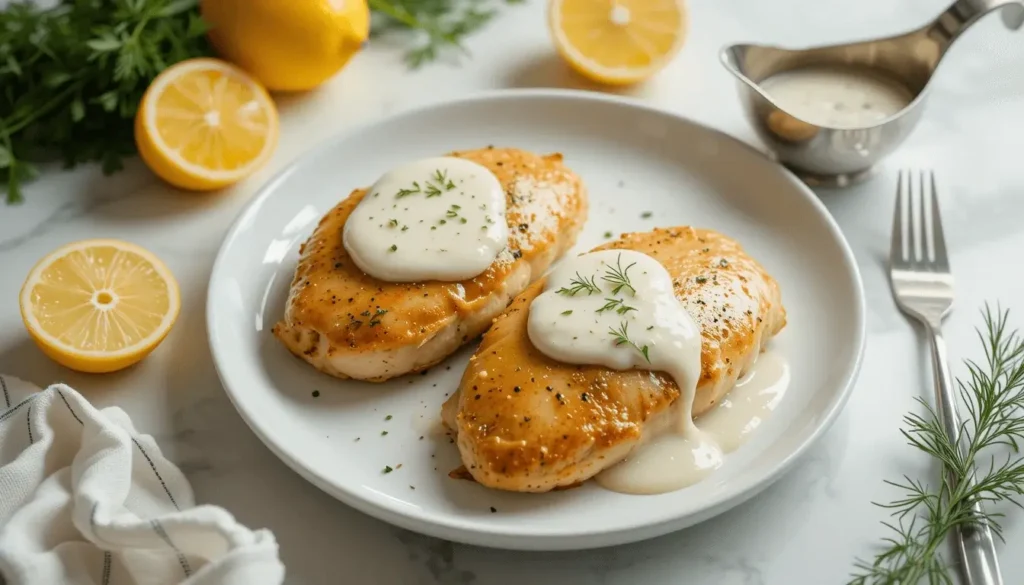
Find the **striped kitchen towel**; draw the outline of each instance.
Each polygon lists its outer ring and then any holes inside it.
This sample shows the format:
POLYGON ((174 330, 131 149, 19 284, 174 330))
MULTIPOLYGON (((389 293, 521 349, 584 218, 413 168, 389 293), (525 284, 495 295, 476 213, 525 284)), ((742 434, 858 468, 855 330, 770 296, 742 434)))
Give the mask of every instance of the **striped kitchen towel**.
POLYGON ((248 530, 220 507, 195 504, 191 487, 182 472, 163 456, 153 439, 136 431, 125 411, 115 407, 98 410, 73 389, 61 383, 42 390, 10 376, 0 376, 0 573, 10 585, 158 585, 182 583, 192 585, 280 585, 285 575, 274 536, 267 530, 248 530))

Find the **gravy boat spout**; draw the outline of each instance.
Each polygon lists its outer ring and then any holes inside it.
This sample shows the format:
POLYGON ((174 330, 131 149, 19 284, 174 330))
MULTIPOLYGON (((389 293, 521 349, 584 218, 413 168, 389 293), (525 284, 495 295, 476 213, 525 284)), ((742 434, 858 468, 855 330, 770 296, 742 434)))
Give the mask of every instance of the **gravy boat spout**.
POLYGON ((791 168, 810 184, 840 186, 853 183, 866 176, 875 165, 899 146, 912 131, 922 115, 931 79, 947 51, 968 28, 991 12, 1001 11, 1004 24, 1013 31, 1024 26, 1024 0, 959 0, 931 22, 913 31, 890 37, 843 44, 798 49, 742 44, 727 47, 720 53, 723 64, 738 79, 743 106, 752 125, 780 162, 791 168), (831 125, 807 119, 805 115, 789 110, 765 89, 764 81, 782 72, 825 67, 859 70, 897 85, 908 97, 905 107, 881 120, 862 125, 831 125))

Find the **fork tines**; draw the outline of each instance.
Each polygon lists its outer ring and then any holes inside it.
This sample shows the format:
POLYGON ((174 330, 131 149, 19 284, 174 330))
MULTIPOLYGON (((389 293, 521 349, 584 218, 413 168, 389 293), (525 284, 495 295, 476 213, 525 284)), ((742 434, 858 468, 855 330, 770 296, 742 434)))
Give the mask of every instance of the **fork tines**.
POLYGON ((948 258, 940 215, 935 177, 933 171, 915 171, 906 170, 899 172, 896 207, 894 215, 890 259, 893 269, 924 270, 940 272, 949 272, 948 258))

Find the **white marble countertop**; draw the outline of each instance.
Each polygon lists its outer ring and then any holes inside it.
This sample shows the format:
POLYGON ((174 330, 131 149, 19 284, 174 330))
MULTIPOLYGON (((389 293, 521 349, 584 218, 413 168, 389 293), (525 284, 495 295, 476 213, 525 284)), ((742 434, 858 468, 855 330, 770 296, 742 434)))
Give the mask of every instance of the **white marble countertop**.
MULTIPOLYGON (((66 381, 99 406, 118 404, 186 471, 200 501, 223 505, 249 526, 273 529, 292 584, 598 584, 821 585, 845 582, 856 556, 869 556, 882 531, 883 512, 869 502, 893 496, 882 479, 929 472, 926 462, 903 442, 897 427, 916 396, 930 397, 929 364, 924 341, 891 301, 885 270, 896 170, 901 166, 929 166, 939 171, 947 235, 957 282, 957 306, 945 326, 954 358, 979 356, 980 349, 972 333, 984 301, 1001 301, 1014 323, 1024 324, 1024 275, 1005 260, 1024 248, 1024 114, 1024 32, 1015 37, 992 16, 968 34, 953 50, 939 72, 927 112, 916 132, 874 180, 857 188, 821 194, 853 246, 867 288, 869 340, 863 369, 853 396, 836 425, 791 473, 756 499, 694 528, 649 542, 603 550, 568 553, 518 553, 456 545, 396 529, 344 506, 301 479, 265 448, 235 412, 217 380, 207 342, 204 312, 206 287, 213 259, 227 226, 263 180, 311 146, 354 125, 420 103, 498 87, 591 87, 568 73, 550 47, 542 0, 529 1, 506 9, 489 28, 469 41, 473 58, 457 66, 437 64, 409 73, 395 48, 376 42, 325 88, 311 95, 281 98, 282 142, 269 168, 227 192, 211 195, 182 194, 162 185, 136 162, 115 178, 103 178, 97 169, 49 172, 28 188, 26 204, 0 209, 0 371, 38 383, 66 381), (160 349, 139 366, 111 376, 89 376, 65 370, 43 357, 21 327, 16 298, 24 276, 40 257, 65 242, 104 235, 136 241, 164 258, 180 281, 184 307, 177 325, 160 349)), ((804 45, 897 32, 924 22, 943 8, 944 0, 691 0, 691 37, 677 60, 658 77, 630 94, 756 143, 742 117, 732 80, 717 62, 717 49, 730 42, 751 41, 804 45)), ((1024 517, 1017 513, 1006 520, 1007 550, 1024 547, 1024 517)), ((1002 554, 1006 583, 1024 583, 1024 556, 1002 554)))

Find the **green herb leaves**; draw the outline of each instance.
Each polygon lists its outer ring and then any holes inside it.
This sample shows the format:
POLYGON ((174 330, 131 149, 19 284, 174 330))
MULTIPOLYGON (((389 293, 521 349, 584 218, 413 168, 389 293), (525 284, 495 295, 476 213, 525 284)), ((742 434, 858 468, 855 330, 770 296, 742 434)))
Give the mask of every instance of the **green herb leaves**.
POLYGON ((606 304, 596 311, 600 313, 611 310, 620 315, 624 315, 630 311, 635 311, 636 307, 627 306, 623 299, 605 298, 606 304))
MULTIPOLYGON (((435 170, 434 174, 421 185, 418 181, 413 181, 410 187, 399 189, 396 194, 396 198, 402 198, 411 195, 424 193, 427 198, 438 197, 444 192, 450 191, 455 188, 455 184, 447 177, 447 171, 435 170)), ((451 206, 456 210, 460 206, 451 206)))
POLYGON ((615 340, 615 345, 620 345, 627 344, 631 346, 641 353, 647 362, 650 363, 649 352, 649 347, 646 345, 640 346, 630 339, 628 333, 628 322, 622 321, 618 329, 614 328, 609 328, 609 333, 615 340))
POLYGON ((623 288, 627 288, 631 295, 635 295, 636 291, 629 280, 628 273, 629 269, 633 267, 635 263, 631 264, 624 269, 621 267, 621 253, 617 259, 615 268, 609 267, 602 280, 609 283, 612 287, 612 294, 617 295, 623 288))
MULTIPOLYGON (((420 44, 406 53, 406 63, 414 69, 437 58, 447 48, 467 53, 462 44, 467 36, 483 27, 496 14, 496 10, 477 0, 369 0, 369 5, 379 18, 374 23, 372 34, 376 35, 398 29, 412 29, 424 32, 425 40, 420 44)), ((517 4, 523 0, 504 0, 508 4, 517 4)))
MULTIPOLYGON (((605 272, 600 279, 611 287, 611 297, 604 298, 605 304, 595 311, 599 314, 611 311, 623 317, 632 311, 637 311, 636 307, 627 305, 624 298, 615 298, 626 291, 632 296, 636 296, 636 290, 632 284, 628 273, 635 263, 622 268, 620 253, 614 266, 607 265, 605 272)), ((587 277, 583 276, 577 271, 575 277, 570 280, 570 286, 557 289, 556 294, 572 297, 582 293, 588 295, 599 294, 603 292, 596 282, 596 276, 587 277)), ((628 334, 628 321, 621 321, 618 328, 609 327, 609 334, 614 337, 615 345, 630 345, 643 355, 650 364, 649 347, 645 345, 641 346, 631 340, 628 334)), ((560 313, 564 316, 572 314, 571 310, 560 313)))
POLYGON ((205 35, 207 28, 198 15, 197 0, 106 0, 95 2, 64 0, 56 8, 44 9, 31 3, 17 2, 0 11, 0 149, 0 184, 6 187, 6 202, 13 203, 22 200, 21 185, 36 174, 32 162, 57 157, 68 167, 85 162, 100 162, 106 174, 121 169, 123 158, 134 154, 133 120, 138 103, 151 80, 165 68, 181 60, 211 54, 205 35))
POLYGON ((571 287, 563 287, 557 290, 555 294, 560 294, 568 296, 573 296, 585 291, 587 295, 595 294, 601 292, 600 288, 596 285, 594 277, 587 278, 582 276, 577 271, 575 278, 570 280, 571 287))
MULTIPOLYGON (((905 416, 902 432, 910 445, 938 461, 942 467, 943 477, 927 482, 904 477, 901 481, 885 482, 904 493, 892 502, 878 505, 891 511, 895 521, 883 523, 890 532, 884 539, 884 546, 871 562, 858 560, 850 585, 952 583, 948 567, 939 554, 950 531, 979 522, 970 510, 974 502, 985 502, 989 510, 1001 503, 1019 504, 1018 499, 1024 492, 1024 459, 1017 448, 1024 439, 1024 341, 1017 332, 1007 330, 1007 312, 998 310, 994 315, 987 306, 983 312, 985 328, 977 333, 986 353, 983 364, 967 361, 969 380, 958 380, 961 399, 966 407, 967 419, 961 427, 958 442, 947 438, 938 414, 927 402, 920 400, 925 414, 911 413, 905 416), (972 473, 976 479, 973 487, 966 480, 972 473), (992 455, 992 448, 1000 450, 1002 454, 992 455)), ((980 521, 988 525, 996 536, 1002 537, 1001 513, 988 511, 980 521)))

